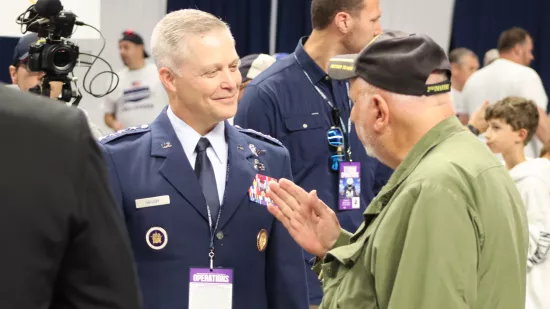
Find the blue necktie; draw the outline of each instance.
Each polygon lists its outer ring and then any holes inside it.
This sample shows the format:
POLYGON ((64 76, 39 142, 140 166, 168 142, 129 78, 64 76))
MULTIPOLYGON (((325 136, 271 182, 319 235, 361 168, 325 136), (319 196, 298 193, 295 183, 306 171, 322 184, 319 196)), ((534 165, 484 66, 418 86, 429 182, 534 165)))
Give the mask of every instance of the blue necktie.
POLYGON ((211 145, 207 138, 201 137, 196 147, 197 156, 195 164, 195 171, 204 195, 206 202, 210 209, 212 220, 212 224, 215 226, 220 206, 220 204, 215 176, 213 167, 207 155, 207 150, 211 145))

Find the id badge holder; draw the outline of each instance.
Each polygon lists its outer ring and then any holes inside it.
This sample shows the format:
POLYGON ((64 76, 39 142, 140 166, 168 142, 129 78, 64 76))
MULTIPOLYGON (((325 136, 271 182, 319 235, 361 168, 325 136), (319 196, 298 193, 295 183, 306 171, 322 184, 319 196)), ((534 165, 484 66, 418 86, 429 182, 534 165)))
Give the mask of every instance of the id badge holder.
POLYGON ((223 268, 215 268, 211 270, 208 268, 190 268, 189 289, 189 304, 188 309, 232 309, 233 285, 233 269, 223 268))
POLYGON ((361 188, 360 177, 360 162, 340 162, 339 179, 339 210, 343 211, 348 210, 353 210, 360 209, 360 192, 361 188))

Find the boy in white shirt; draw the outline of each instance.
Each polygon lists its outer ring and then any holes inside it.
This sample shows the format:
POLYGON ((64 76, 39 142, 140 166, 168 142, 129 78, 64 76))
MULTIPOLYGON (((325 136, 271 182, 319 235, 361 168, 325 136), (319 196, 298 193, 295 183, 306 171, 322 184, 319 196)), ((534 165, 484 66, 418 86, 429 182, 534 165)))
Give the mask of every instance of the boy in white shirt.
POLYGON ((533 101, 518 97, 508 97, 488 107, 485 114, 485 118, 489 125, 486 132, 487 144, 494 153, 501 153, 512 178, 515 182, 527 209, 529 229, 529 242, 526 302, 526 309, 550 309, 550 260, 548 256, 550 245, 550 160, 540 158, 527 160, 524 153, 524 147, 534 135, 538 125, 539 115, 537 107, 533 101))

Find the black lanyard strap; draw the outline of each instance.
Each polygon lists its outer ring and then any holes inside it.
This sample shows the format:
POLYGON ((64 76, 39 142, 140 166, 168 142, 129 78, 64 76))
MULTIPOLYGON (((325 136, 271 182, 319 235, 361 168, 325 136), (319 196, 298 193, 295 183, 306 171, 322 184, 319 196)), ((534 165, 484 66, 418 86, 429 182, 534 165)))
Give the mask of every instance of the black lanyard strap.
MULTIPOLYGON (((334 106, 334 105, 322 90, 316 85, 313 82, 309 75, 303 67, 295 54, 294 53, 294 57, 301 68, 304 74, 310 83, 319 94, 325 101, 333 111, 333 118, 338 118, 340 123, 336 123, 336 119, 333 120, 336 126, 340 127, 345 135, 347 135, 346 152, 348 156, 348 160, 351 162, 352 160, 351 153, 352 155, 350 142, 351 124, 351 117, 348 118, 347 127, 345 127, 344 122, 341 116, 339 109, 334 106)), ((346 82, 347 95, 348 99, 349 111, 351 113, 352 106, 352 102, 349 98, 349 84, 350 83, 346 82)))

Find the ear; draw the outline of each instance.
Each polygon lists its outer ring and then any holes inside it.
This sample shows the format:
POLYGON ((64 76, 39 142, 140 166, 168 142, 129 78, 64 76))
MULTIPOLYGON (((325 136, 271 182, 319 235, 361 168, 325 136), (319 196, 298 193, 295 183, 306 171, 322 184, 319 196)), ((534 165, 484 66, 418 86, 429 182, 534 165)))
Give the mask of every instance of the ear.
POLYGON ((353 24, 353 20, 350 14, 345 12, 340 12, 338 13, 337 13, 334 19, 334 22, 336 26, 342 33, 346 34, 350 32, 352 28, 353 24))
POLYGON ((374 128, 375 132, 381 133, 389 124, 389 108, 387 103, 383 97, 378 94, 374 94, 372 100, 372 105, 376 114, 376 117, 374 123, 374 128))
POLYGON ((159 77, 162 83, 166 89, 170 92, 176 92, 176 87, 175 83, 176 75, 173 71, 165 67, 161 67, 159 71, 159 77))
POLYGON ((525 139, 526 140, 528 133, 529 132, 525 129, 521 129, 517 131, 519 139, 521 139, 517 142, 520 143, 524 143, 525 139))
POLYGON ((12 84, 17 84, 17 68, 15 66, 11 65, 9 67, 9 71, 12 82, 12 84))

